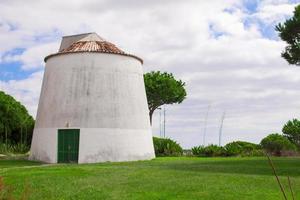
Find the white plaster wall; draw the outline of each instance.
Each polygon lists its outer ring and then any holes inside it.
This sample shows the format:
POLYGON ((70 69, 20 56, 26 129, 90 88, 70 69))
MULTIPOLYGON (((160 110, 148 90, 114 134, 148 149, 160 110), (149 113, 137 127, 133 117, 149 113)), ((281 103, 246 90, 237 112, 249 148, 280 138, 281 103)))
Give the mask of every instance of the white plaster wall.
POLYGON ((147 102, 143 78, 143 70, 140 61, 132 57, 112 54, 95 53, 88 52, 84 53, 76 53, 60 55, 52 57, 47 60, 33 137, 31 152, 31 158, 48 162, 56 162, 57 146, 57 128, 64 127, 68 124, 69 128, 76 127, 80 127, 80 137, 79 162, 125 161, 130 160, 150 159, 154 157, 154 153, 149 119, 147 102))
POLYGON ((34 136, 32 141, 31 152, 29 159, 34 160, 38 160, 43 161, 49 163, 56 163, 57 161, 57 128, 35 128, 34 131, 34 136))
POLYGON ((38 110, 37 116, 36 127, 64 127, 67 122, 72 126, 92 128, 100 127, 101 128, 111 128, 146 129, 150 128, 147 103, 143 77, 142 65, 139 61, 131 57, 112 54, 90 53, 75 53, 71 54, 66 54, 49 58, 47 62, 45 72, 38 110))
MULTIPOLYGON (((153 139, 151 131, 142 129, 131 129, 123 130, 125 129, 91 128, 82 128, 80 131, 79 154, 78 163, 89 163, 111 161, 111 162, 118 161, 122 161, 145 160, 153 158, 153 145, 148 141, 153 139)), ((35 130, 34 145, 32 146, 30 158, 32 160, 40 160, 49 163, 57 163, 57 130, 60 128, 36 128, 35 130)), ((62 130, 67 128, 61 127, 62 130)), ((74 129, 79 127, 73 127, 74 129)))
POLYGON ((148 141, 152 141, 152 134, 150 130, 140 129, 107 129, 109 128, 97 129, 98 128, 88 129, 84 128, 80 130, 79 157, 78 163, 83 163, 103 162, 108 161, 122 161, 145 160, 154 158, 153 145, 148 141))

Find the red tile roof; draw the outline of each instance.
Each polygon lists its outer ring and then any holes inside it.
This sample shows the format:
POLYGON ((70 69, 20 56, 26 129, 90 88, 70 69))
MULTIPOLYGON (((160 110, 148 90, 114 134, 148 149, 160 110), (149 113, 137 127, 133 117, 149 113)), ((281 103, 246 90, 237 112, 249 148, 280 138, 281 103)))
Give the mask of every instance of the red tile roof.
POLYGON ((88 36, 75 42, 63 49, 62 49, 57 53, 48 55, 44 60, 47 61, 47 59, 56 55, 67 54, 71 53, 88 52, 104 53, 121 55, 128 56, 138 59, 141 63, 144 63, 142 59, 136 56, 129 54, 128 54, 121 50, 113 44, 109 42, 104 40, 94 33, 91 33, 86 35, 88 36))

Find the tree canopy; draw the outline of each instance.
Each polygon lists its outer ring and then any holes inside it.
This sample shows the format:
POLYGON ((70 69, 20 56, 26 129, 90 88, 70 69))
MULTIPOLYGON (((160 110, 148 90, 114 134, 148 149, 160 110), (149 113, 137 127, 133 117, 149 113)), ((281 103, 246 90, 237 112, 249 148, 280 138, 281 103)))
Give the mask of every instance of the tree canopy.
POLYGON ((266 150, 268 152, 279 156, 281 155, 283 151, 292 151, 296 150, 296 146, 292 143, 285 137, 284 136, 277 133, 273 133, 275 134, 271 134, 266 137, 262 139, 261 144, 262 148, 266 150))
POLYGON ((32 133, 34 125, 34 120, 29 114, 26 108, 19 102, 15 100, 12 96, 8 95, 1 91, 0 92, 0 142, 19 143, 25 143, 29 144, 31 141, 32 133))
POLYGON ((161 73, 160 71, 156 71, 156 72, 153 71, 148 73, 144 74, 144 78, 147 97, 149 110, 150 121, 152 124, 152 116, 154 112, 158 107, 162 105, 167 104, 181 103, 186 97, 185 83, 180 80, 176 80, 173 75, 172 73, 166 73, 168 72, 161 73))
POLYGON ((285 49, 286 50, 282 53, 282 57, 286 60, 287 60, 289 64, 293 64, 299 66, 300 66, 300 5, 299 5, 295 8, 294 15, 292 18, 286 20, 283 24, 281 23, 278 24, 275 29, 279 32, 279 34, 280 38, 288 44, 285 49))
POLYGON ((292 119, 294 120, 289 120, 284 126, 282 130, 283 134, 293 143, 300 149, 300 121, 297 119, 292 119))

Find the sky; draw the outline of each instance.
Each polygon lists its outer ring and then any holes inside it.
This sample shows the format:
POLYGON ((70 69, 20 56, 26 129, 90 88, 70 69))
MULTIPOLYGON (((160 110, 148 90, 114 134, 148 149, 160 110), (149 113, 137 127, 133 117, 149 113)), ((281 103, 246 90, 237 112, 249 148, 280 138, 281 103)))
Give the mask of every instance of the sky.
MULTIPOLYGON (((300 0, 212 0, 208 1, 192 0, 183 1, 179 0, 150 1, 132 0, 78 0, 68 1, 54 0, 49 1, 31 0, 0 0, 0 89, 13 96, 26 106, 31 115, 35 118, 44 69, 44 57, 58 50, 62 36, 96 31, 100 36, 117 45, 121 49, 144 59, 144 72, 161 70, 169 72, 186 83, 187 97, 182 104, 166 105, 166 136, 175 140, 186 149, 197 145, 218 144, 221 119, 225 112, 221 141, 222 145, 231 141, 242 140, 259 143, 262 138, 271 133, 281 133, 282 126, 291 119, 300 117, 300 68, 289 65, 280 55, 286 44, 278 38, 278 34, 274 29, 275 25, 292 16, 294 8, 300 0)), ((153 135, 160 135, 159 111, 156 111, 153 121, 153 135)))

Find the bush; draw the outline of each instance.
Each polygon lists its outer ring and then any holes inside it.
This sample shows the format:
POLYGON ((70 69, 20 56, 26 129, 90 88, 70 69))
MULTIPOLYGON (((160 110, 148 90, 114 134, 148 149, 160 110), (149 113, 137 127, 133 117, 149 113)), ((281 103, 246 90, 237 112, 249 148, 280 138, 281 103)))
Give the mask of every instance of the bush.
POLYGON ((210 145, 205 147, 201 146, 193 147, 192 149, 193 155, 197 156, 212 157, 218 156, 222 156, 226 155, 225 149, 222 147, 215 145, 210 145))
POLYGON ((273 134, 271 134, 266 137, 262 139, 261 144, 262 148, 273 155, 280 156, 286 151, 296 151, 296 146, 292 143, 285 137, 277 133, 273 134))
POLYGON ((205 156, 205 153, 204 148, 206 147, 199 145, 201 146, 196 146, 191 149, 192 150, 192 154, 196 156, 205 156))
POLYGON ((245 156, 262 156, 265 154, 264 153, 261 149, 260 145, 259 145, 252 143, 241 141, 237 141, 226 144, 224 147, 222 147, 215 145, 210 145, 205 147, 203 146, 198 146, 191 148, 193 155, 198 156, 206 157, 223 156, 238 156, 236 155, 245 156))
POLYGON ((210 145, 208 146, 207 146, 204 148, 205 156, 209 157, 222 156, 226 155, 225 153, 225 149, 222 147, 215 145, 210 145))
POLYGON ((162 156, 181 156, 183 152, 183 150, 181 146, 175 141, 168 138, 161 138, 153 137, 154 148, 155 150, 155 155, 159 157, 162 156))
POLYGON ((183 149, 183 156, 190 157, 194 156, 193 155, 193 153, 191 149, 183 149))
POLYGON ((241 141, 234 141, 236 142, 232 142, 225 145, 224 147, 228 156, 238 156, 236 155, 249 156, 255 155, 258 153, 259 155, 258 151, 261 147, 259 145, 252 143, 241 141), (255 151, 257 152, 254 152, 255 151))
POLYGON ((20 154, 26 153, 30 150, 30 146, 25 144, 17 143, 19 144, 7 144, 7 145, 4 143, 0 143, 0 154, 15 153, 22 153, 20 154))
POLYGON ((255 149, 253 150, 248 152, 244 152, 240 154, 242 157, 258 157, 265 156, 265 152, 261 149, 255 149))

